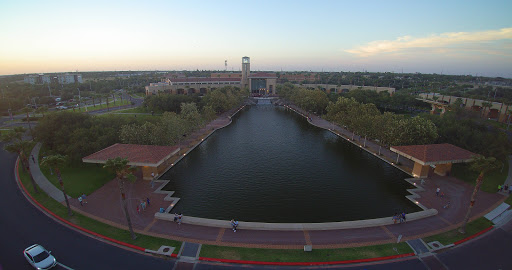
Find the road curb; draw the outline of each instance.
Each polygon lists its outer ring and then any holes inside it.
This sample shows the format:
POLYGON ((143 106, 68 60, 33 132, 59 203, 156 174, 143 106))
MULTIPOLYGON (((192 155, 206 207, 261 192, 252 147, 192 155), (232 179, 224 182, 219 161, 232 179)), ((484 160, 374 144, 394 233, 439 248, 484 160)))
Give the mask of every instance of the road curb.
POLYGON ((51 211, 44 206, 40 203, 28 192, 26 188, 21 181, 18 170, 19 166, 19 157, 15 164, 15 173, 16 179, 18 183, 21 187, 24 194, 41 209, 53 217, 69 226, 70 226, 81 231, 92 235, 116 244, 133 249, 144 252, 146 251, 146 249, 138 246, 127 243, 105 236, 89 230, 79 226, 64 219, 51 211))
POLYGON ((491 226, 477 233, 463 239, 457 241, 452 244, 455 246, 456 246, 466 242, 483 234, 489 231, 495 227, 493 226, 491 226))
POLYGON ((199 257, 199 260, 204 261, 214 262, 229 263, 243 264, 264 265, 289 266, 301 266, 324 265, 349 264, 357 263, 361 263, 382 261, 394 259, 401 258, 411 257, 415 255, 414 253, 408 253, 402 254, 389 256, 372 258, 362 259, 349 260, 339 261, 313 262, 274 262, 256 261, 238 260, 222 259, 203 257, 199 257))

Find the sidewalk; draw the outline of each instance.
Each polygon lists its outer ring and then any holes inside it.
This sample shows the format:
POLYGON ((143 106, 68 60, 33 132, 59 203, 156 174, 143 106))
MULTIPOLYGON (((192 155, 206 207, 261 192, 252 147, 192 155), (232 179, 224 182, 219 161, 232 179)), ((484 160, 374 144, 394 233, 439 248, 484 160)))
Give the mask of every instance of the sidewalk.
MULTIPOLYGON (((170 221, 155 219, 154 215, 160 207, 166 208, 170 202, 162 200, 166 195, 154 193, 158 186, 151 187, 149 182, 141 180, 140 175, 137 181, 126 184, 125 189, 128 203, 128 207, 134 228, 137 233, 194 243, 243 247, 273 248, 288 249, 301 249, 305 245, 312 245, 316 248, 339 248, 391 243, 396 243, 398 237, 402 235, 402 241, 411 240, 439 233, 457 228, 463 220, 472 191, 474 187, 453 177, 442 177, 433 174, 422 187, 426 190, 417 192, 421 197, 416 200, 427 208, 438 210, 438 215, 400 224, 382 225, 364 228, 319 230, 272 230, 244 229, 242 221, 236 233, 224 228, 188 224, 186 215, 181 225, 170 221), (144 211, 137 213, 137 204, 149 197, 152 204, 144 211), (443 198, 435 196, 435 190, 438 186, 447 195, 443 198), (442 208, 450 199, 451 207, 447 209, 442 208)), ((124 216, 120 201, 119 190, 115 181, 111 181, 88 196, 88 204, 81 206, 77 200, 69 201, 74 208, 88 216, 120 228, 126 228, 124 216)), ((478 196, 478 203, 474 206, 472 218, 476 218, 490 211, 503 201, 504 195, 480 192, 478 196)), ((231 122, 229 114, 224 114, 209 124, 204 128, 191 135, 188 139, 179 145, 190 148, 192 143, 198 140, 194 136, 199 136, 208 130, 224 127, 231 122)), ((39 185, 55 199, 62 202, 62 193, 45 178, 40 171, 37 163, 30 162, 31 169, 37 176, 39 185)), ((322 128, 331 129, 351 139, 351 133, 311 114, 311 123, 322 128)), ((387 159, 396 160, 396 154, 382 148, 383 157, 387 159)), ((368 149, 378 151, 378 147, 375 143, 367 141, 368 149)), ((38 156, 39 146, 33 150, 34 157, 38 156)), ((400 159, 401 164, 412 164, 412 162, 400 159)), ((420 186, 419 179, 416 183, 420 186)))

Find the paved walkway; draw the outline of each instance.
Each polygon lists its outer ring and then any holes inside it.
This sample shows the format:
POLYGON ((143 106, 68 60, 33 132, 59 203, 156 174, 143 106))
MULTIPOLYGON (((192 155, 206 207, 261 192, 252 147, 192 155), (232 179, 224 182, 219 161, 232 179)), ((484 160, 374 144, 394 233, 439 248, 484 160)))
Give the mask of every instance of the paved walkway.
MULTIPOLYGON (((134 229, 138 233, 193 243, 248 247, 292 249, 302 249, 304 245, 312 245, 316 248, 338 248, 390 243, 395 243, 401 234, 403 241, 412 240, 454 229, 458 227, 463 220, 473 188, 471 185, 453 177, 442 177, 431 173, 431 177, 427 179, 423 186, 424 190, 417 193, 422 197, 415 199, 426 208, 438 210, 438 214, 434 216, 400 224, 392 224, 363 228, 320 230, 250 230, 244 229, 242 221, 237 232, 224 228, 188 224, 186 215, 182 224, 156 219, 154 215, 160 207, 166 208, 170 202, 162 200, 166 195, 154 193, 158 186, 151 187, 150 182, 141 180, 141 175, 138 175, 138 180, 125 186, 128 206, 134 229), (137 205, 148 197, 151 203, 145 211, 137 212, 137 205), (446 194, 443 198, 435 196, 435 190, 438 186, 446 194), (452 202, 450 208, 443 208, 448 202, 452 202)), ((124 216, 120 201, 119 190, 115 181, 111 181, 88 196, 88 204, 81 206, 75 198, 71 200, 72 207, 83 214, 120 228, 126 228, 124 216)), ((473 219, 481 216, 498 206, 506 197, 498 193, 492 194, 481 191, 472 213, 473 219)), ((200 140, 200 136, 227 125, 231 122, 229 114, 225 114, 192 135, 180 144, 187 152, 200 140)), ((324 120, 314 115, 309 115, 311 123, 323 128, 331 129, 345 137, 351 138, 351 133, 324 120)), ((396 160, 396 154, 382 148, 382 156, 375 155, 391 162, 396 160)), ((412 162, 404 159, 399 160, 403 164, 400 168, 406 171, 412 167, 412 162)), ((366 141, 367 149, 379 151, 377 143, 366 141)), ((354 143, 364 142, 356 137, 354 143)), ((38 163, 31 163, 31 167, 37 167, 38 163)), ((416 185, 421 185, 419 180, 415 180, 416 185)))

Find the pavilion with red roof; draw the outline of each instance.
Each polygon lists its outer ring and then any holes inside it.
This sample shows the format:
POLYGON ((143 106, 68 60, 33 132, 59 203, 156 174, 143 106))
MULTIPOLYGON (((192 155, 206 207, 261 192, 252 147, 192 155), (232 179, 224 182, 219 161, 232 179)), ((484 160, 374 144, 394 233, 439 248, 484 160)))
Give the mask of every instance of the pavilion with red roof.
POLYGON ((428 177, 429 169, 433 164, 435 167, 434 173, 444 176, 450 173, 453 163, 465 163, 471 161, 472 157, 478 155, 469 151, 451 144, 446 143, 442 144, 418 145, 398 146, 394 146, 390 148, 391 151, 414 161, 415 162, 414 167, 412 172, 414 177, 423 178, 428 177))
POLYGON ((171 157, 175 155, 180 151, 180 147, 170 146, 140 145, 130 144, 121 144, 117 143, 83 158, 82 161, 88 163, 94 163, 105 164, 108 159, 119 157, 128 159, 128 165, 142 167, 143 179, 148 180, 152 180, 151 172, 157 175, 165 172, 168 168, 172 166, 171 157))

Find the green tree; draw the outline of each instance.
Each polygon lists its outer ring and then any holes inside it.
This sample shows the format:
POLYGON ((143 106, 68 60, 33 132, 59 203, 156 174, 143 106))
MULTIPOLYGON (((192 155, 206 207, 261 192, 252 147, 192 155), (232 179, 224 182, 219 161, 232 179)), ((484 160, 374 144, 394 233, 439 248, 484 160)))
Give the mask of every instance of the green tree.
POLYGON ((479 173, 474 190, 472 194, 470 204, 468 208, 467 212, 462 225, 459 229, 459 233, 465 233, 465 229, 466 225, 469 220, 471 212, 475 202, 476 196, 484 179, 485 174, 489 172, 493 171, 501 167, 502 163, 493 157, 486 158, 482 156, 477 156, 473 158, 470 167, 470 169, 479 173))
POLYGON ((28 158, 27 153, 30 153, 30 150, 33 145, 31 142, 23 140, 23 135, 26 130, 22 127, 15 127, 13 131, 7 133, 2 136, 2 141, 8 143, 4 147, 5 150, 12 153, 17 153, 20 160, 24 169, 28 173, 35 192, 35 194, 39 192, 37 185, 30 171, 28 158))
POLYGON ((62 180, 61 173, 59 167, 63 167, 62 166, 66 161, 67 157, 62 155, 56 154, 58 155, 51 155, 44 157, 40 164, 43 167, 51 168, 55 170, 64 197, 68 210, 68 215, 71 216, 73 215, 69 202, 67 194, 66 195, 64 184, 62 180))
POLYGON ((136 239, 136 235, 135 235, 133 230, 131 221, 127 206, 126 200, 125 189, 124 187, 126 179, 132 182, 136 180, 136 178, 133 174, 134 168, 128 165, 129 159, 118 157, 112 159, 108 159, 103 167, 104 168, 114 173, 115 173, 121 195, 122 201, 122 205, 124 210, 125 216, 129 229, 132 239, 136 239))

